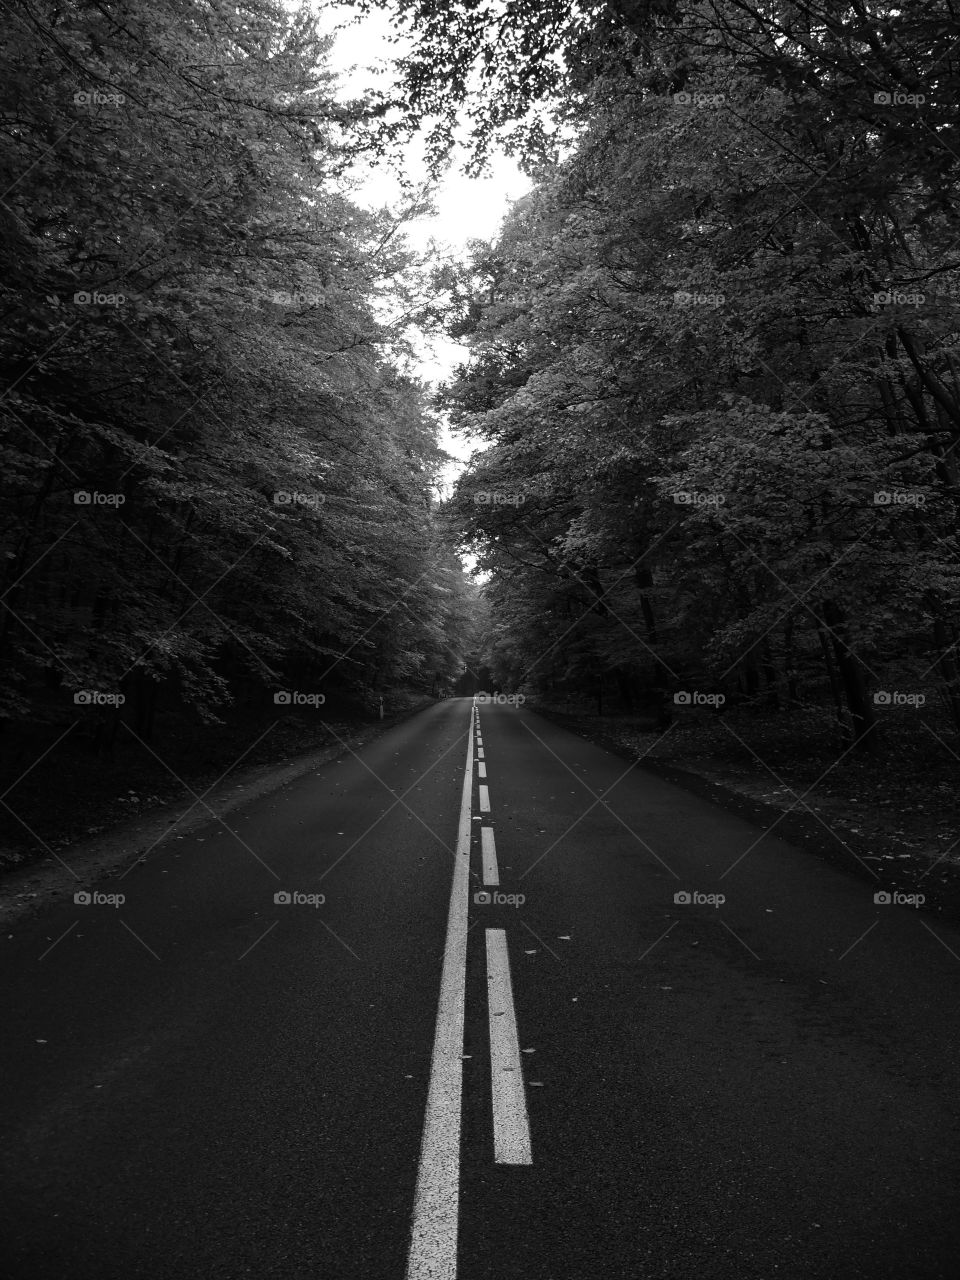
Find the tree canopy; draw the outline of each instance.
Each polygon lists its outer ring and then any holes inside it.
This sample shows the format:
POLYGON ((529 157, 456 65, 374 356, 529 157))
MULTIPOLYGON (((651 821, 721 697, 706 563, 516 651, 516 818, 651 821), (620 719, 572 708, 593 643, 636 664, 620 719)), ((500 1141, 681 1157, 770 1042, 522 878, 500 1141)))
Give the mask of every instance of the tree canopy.
POLYGON ((463 610, 463 573, 435 518, 437 477, 444 460, 424 387, 413 373, 403 331, 419 269, 389 210, 370 213, 350 200, 350 136, 361 110, 340 104, 314 16, 268 0, 100 4, 12 3, 2 58, 3 128, 0 137, 2 260, 3 585, 0 638, 8 675, 0 694, 7 719, 35 716, 51 690, 126 696, 129 713, 163 686, 204 716, 213 716, 242 680, 277 689, 299 671, 310 687, 365 692, 459 673, 456 632, 463 610))
MULTIPOLYGON (((470 546, 491 575, 490 594, 504 630, 493 658, 505 677, 542 687, 592 687, 606 675, 629 703, 654 702, 692 687, 770 701, 843 698, 848 733, 863 746, 875 741, 875 706, 892 689, 935 681, 960 727, 956 665, 958 442, 960 423, 957 290, 956 24, 947 7, 760 5, 729 3, 602 7, 572 15, 557 48, 563 79, 544 87, 532 76, 532 97, 561 87, 578 128, 565 158, 541 166, 535 190, 515 207, 495 244, 477 244, 469 261, 445 279, 455 332, 468 334, 472 355, 445 392, 456 422, 490 441, 460 485, 456 506, 470 546)), ((433 80, 452 103, 460 92, 441 63, 433 80)), ((491 76, 521 75, 507 52, 491 76)))

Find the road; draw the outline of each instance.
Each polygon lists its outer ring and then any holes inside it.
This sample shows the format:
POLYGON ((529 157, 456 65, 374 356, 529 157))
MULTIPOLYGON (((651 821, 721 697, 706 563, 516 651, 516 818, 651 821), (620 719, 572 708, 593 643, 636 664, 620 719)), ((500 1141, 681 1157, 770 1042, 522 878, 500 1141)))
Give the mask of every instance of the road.
POLYGON ((596 1280, 955 1277, 960 1244, 957 1064, 960 1045, 960 933, 907 905, 875 904, 870 886, 570 734, 525 709, 457 698, 428 709, 362 749, 234 812, 91 888, 97 900, 49 907, 3 937, 2 1276, 7 1280, 324 1280, 596 1280))

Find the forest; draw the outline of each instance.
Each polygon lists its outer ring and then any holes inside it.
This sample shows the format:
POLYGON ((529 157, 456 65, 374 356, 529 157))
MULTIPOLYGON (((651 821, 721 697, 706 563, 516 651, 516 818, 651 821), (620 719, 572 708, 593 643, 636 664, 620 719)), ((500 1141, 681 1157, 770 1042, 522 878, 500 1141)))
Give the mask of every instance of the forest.
MULTIPOLYGON (((240 753, 246 726, 262 728, 279 715, 351 715, 397 704, 402 691, 431 693, 459 673, 454 644, 474 591, 437 519, 437 481, 442 462, 435 414, 412 368, 407 329, 425 301, 423 270, 397 233, 398 217, 365 211, 350 201, 351 129, 362 110, 339 104, 316 16, 272 3, 159 4, 15 3, 3 49, 2 238, 3 608, 0 617, 4 775, 9 783, 50 750, 45 770, 123 775, 132 752, 150 764, 149 742, 176 761, 202 743, 203 760, 229 762, 240 753)), ((15 840, 24 825, 6 812, 15 840)))
POLYGON ((960 471, 958 20, 945 0, 910 4, 658 0, 536 5, 527 0, 390 0, 330 6, 351 21, 381 10, 401 33, 392 76, 349 104, 339 98, 316 14, 263 0, 101 4, 13 3, 3 70, 3 541, 3 763, 15 777, 44 749, 110 756, 121 733, 172 747, 254 708, 267 717, 284 695, 371 713, 380 699, 497 687, 552 705, 625 713, 662 732, 682 716, 796 725, 824 758, 878 758, 902 746, 952 772, 960 726, 957 529, 960 471), (519 158, 532 184, 493 237, 453 264, 413 254, 392 211, 368 212, 349 198, 356 165, 399 164, 412 138, 422 139, 435 177, 455 163, 478 173, 497 150, 519 158), (436 395, 417 378, 410 333, 440 320, 469 354, 436 395), (448 499, 438 489, 441 420, 480 444, 448 499))
MULTIPOLYGON (((593 28, 558 29, 555 38, 581 75, 566 99, 576 138, 511 213, 496 244, 481 245, 450 286, 457 331, 469 336, 472 356, 445 395, 451 413, 490 444, 460 486, 458 505, 472 547, 491 576, 496 662, 505 679, 609 688, 626 706, 671 702, 678 691, 703 700, 782 708, 818 705, 850 746, 875 751, 885 709, 936 705, 952 737, 960 728, 957 646, 957 444, 960 427, 957 304, 958 232, 955 26, 945 5, 608 5, 593 28)), ((509 99, 515 62, 504 58, 500 100, 509 99)))

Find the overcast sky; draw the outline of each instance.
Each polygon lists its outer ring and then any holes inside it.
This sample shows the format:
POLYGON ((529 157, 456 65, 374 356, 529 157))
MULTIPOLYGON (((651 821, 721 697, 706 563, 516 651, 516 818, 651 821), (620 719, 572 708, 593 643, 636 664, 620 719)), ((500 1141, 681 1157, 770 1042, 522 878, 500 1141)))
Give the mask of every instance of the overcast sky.
MULTIPOLYGON (((470 238, 490 239, 495 236, 512 200, 527 192, 530 184, 511 160, 499 155, 492 158, 489 174, 482 178, 469 178, 454 168, 443 180, 435 196, 437 215, 408 225, 405 232, 411 244, 421 250, 431 241, 461 257, 470 238)), ((331 65, 340 74, 343 97, 359 97, 366 88, 389 73, 376 67, 397 54, 397 46, 388 43, 389 23, 385 14, 378 12, 365 16, 359 24, 338 30, 331 65)), ((466 348, 445 338, 434 342, 432 351, 424 350, 418 375, 433 383, 444 380, 456 365, 465 359, 466 348)), ((400 194, 396 179, 385 167, 372 170, 354 196, 356 202, 373 208, 393 204, 400 194)), ((443 448, 465 461, 473 445, 444 432, 443 448)), ((318 4, 324 26, 329 32, 344 22, 344 10, 331 11, 323 3, 318 4)), ((415 144, 408 152, 408 175, 417 178, 425 176, 415 144)))

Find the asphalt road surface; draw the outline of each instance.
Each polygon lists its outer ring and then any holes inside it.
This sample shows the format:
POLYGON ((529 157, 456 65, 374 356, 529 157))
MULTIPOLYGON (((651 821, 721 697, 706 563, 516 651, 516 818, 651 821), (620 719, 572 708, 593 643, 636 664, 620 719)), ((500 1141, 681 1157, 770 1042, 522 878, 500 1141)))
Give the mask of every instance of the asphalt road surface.
POLYGON ((438 703, 364 748, 149 854, 146 860, 89 888, 93 900, 50 907, 1 938, 6 964, 0 992, 4 1069, 1 1101, 3 1280, 393 1280, 790 1280, 950 1277, 960 1274, 958 1051, 960 1047, 960 933, 905 904, 875 903, 870 886, 518 708, 460 699, 438 703))

